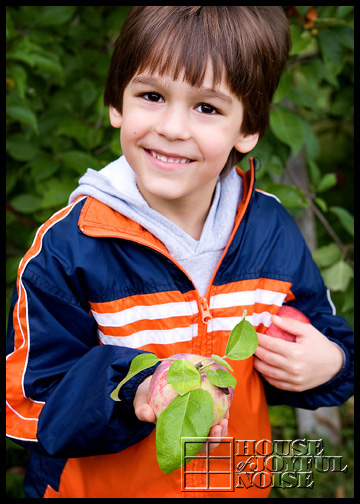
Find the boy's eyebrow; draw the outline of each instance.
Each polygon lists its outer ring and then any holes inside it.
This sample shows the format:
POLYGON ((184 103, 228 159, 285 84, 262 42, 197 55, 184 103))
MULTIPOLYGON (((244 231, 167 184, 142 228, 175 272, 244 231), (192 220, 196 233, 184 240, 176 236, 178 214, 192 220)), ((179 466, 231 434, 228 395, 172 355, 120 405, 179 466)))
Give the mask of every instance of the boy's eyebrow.
MULTIPOLYGON (((233 101, 230 95, 228 95, 220 91, 210 88, 199 87, 195 89, 194 94, 201 94, 205 98, 216 98, 221 100, 225 102, 229 105, 232 105, 233 101)), ((142 84, 150 86, 161 86, 168 87, 164 81, 151 76, 136 76, 132 81, 132 83, 137 84, 142 84)))
POLYGON ((233 101, 231 97, 231 96, 211 88, 199 88, 199 92, 200 92, 202 96, 210 98, 216 98, 225 102, 229 105, 232 105, 233 101))

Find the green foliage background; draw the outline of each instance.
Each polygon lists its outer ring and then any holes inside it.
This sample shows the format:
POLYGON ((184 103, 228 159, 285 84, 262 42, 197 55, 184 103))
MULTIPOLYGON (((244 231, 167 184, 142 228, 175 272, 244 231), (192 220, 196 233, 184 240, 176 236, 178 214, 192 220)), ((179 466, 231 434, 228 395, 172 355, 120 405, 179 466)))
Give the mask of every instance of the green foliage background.
MULTIPOLYGON (((67 204, 68 196, 88 167, 99 169, 120 155, 119 133, 110 126, 107 109, 102 105, 103 92, 113 44, 129 7, 88 6, 19 6, 6 8, 6 196, 7 200, 6 223, 6 284, 7 312, 19 262, 31 244, 38 227, 57 210, 67 204)), ((298 217, 308 207, 315 215, 318 247, 314 254, 338 311, 353 326, 354 303, 353 268, 354 209, 353 178, 354 13, 354 6, 285 7, 289 17, 293 44, 288 66, 282 78, 274 99, 269 130, 251 154, 259 159, 258 187, 277 195, 292 214, 298 217), (288 171, 289 159, 295 155, 304 155, 309 181, 308 187, 301 189, 296 177, 288 171)), ((21 484, 27 453, 9 441, 7 452, 8 497, 23 496, 21 484)), ((278 425, 280 417, 285 420, 281 427, 296 436, 296 428, 281 408, 271 408, 272 423, 278 425)), ((343 416, 347 420, 343 445, 352 445, 351 404, 343 407, 343 416)), ((327 494, 318 493, 316 497, 333 496, 338 492, 338 485, 328 477, 325 482, 327 494)), ((345 496, 352 496, 351 480, 344 487, 345 496)), ((247 170, 246 159, 241 165, 247 170)))

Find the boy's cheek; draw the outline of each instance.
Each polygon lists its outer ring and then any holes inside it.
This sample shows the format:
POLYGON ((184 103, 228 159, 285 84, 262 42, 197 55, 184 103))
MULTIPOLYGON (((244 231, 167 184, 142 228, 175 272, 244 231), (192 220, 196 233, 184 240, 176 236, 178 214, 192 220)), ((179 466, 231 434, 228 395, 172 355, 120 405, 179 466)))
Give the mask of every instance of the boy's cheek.
POLYGON ((143 122, 132 115, 133 116, 124 118, 122 123, 120 137, 122 141, 132 141, 136 140, 140 136, 143 131, 144 127, 144 120, 143 122))

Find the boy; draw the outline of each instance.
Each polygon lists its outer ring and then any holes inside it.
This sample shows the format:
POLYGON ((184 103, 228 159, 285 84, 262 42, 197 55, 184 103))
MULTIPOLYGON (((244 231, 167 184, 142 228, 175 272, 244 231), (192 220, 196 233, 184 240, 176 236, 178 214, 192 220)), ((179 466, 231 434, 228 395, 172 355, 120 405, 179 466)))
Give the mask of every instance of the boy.
MULTIPOLYGON (((121 389, 121 403, 110 400, 110 393, 127 373, 131 360, 142 351, 154 352, 160 358, 178 353, 223 354, 229 333, 245 309, 259 334, 259 345, 254 358, 232 364, 238 383, 229 417, 208 433, 248 440, 272 439, 266 402, 312 408, 343 403, 352 393, 352 334, 344 320, 335 315, 319 273, 293 221, 274 198, 254 190, 254 162, 246 174, 233 166, 253 148, 268 125, 270 103, 287 58, 290 43, 287 21, 280 7, 141 6, 132 9, 116 43, 105 92, 112 126, 120 129, 123 156, 97 173, 90 169, 70 198, 70 205, 57 213, 40 228, 32 246, 20 264, 9 331, 8 382, 8 435, 32 451, 25 484, 28 497, 266 497, 271 489, 252 487, 232 492, 181 492, 181 470, 164 476, 156 463, 154 414, 146 399, 153 368, 138 375, 121 389), (275 340, 263 334, 281 305, 289 301, 308 316, 312 325, 272 320, 297 336, 297 344, 275 340)), ((203 487, 204 459, 190 463, 198 473, 187 477, 186 488, 203 487)))

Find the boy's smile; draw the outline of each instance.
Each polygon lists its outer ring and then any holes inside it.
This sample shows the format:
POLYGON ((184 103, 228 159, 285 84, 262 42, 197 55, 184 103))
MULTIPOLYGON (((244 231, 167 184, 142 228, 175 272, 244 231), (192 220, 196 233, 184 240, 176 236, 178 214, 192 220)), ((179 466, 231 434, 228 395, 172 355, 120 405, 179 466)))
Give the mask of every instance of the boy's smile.
POLYGON ((163 162, 168 163, 182 163, 182 164, 191 162, 191 160, 189 159, 180 157, 176 154, 157 152, 153 150, 151 150, 147 152, 149 152, 151 156, 156 158, 163 162))
MULTIPOLYGON (((259 135, 242 135, 241 130, 243 114, 243 107, 239 99, 232 94, 224 81, 214 88, 211 66, 208 66, 202 87, 195 87, 181 79, 175 80, 170 76, 144 73, 135 76, 124 90, 122 114, 110 106, 110 117, 112 125, 121 128, 121 143, 123 152, 136 175, 138 188, 150 206, 175 222, 181 214, 205 221, 217 180, 233 147, 242 152, 249 152, 256 144, 259 135)), ((181 228, 185 226, 177 222, 181 228)))

